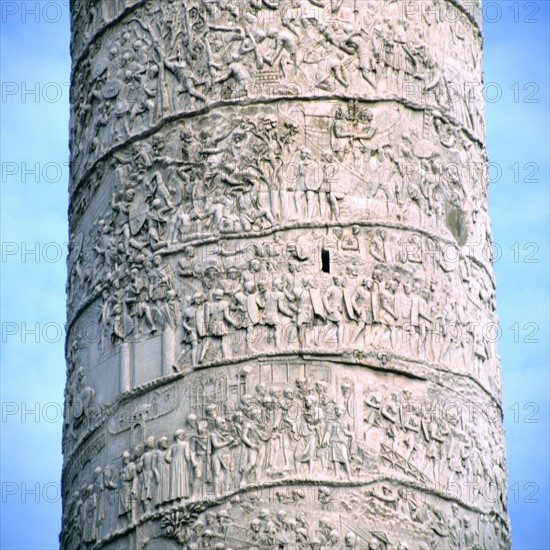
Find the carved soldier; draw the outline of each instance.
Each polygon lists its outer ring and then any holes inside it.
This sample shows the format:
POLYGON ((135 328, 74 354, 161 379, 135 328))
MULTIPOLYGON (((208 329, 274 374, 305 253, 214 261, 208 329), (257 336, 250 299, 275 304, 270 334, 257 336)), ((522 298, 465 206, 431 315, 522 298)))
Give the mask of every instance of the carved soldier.
POLYGON ((344 309, 344 279, 340 276, 336 276, 332 279, 334 284, 329 286, 325 291, 323 298, 323 303, 325 308, 327 321, 333 325, 335 329, 337 346, 342 346, 344 343, 344 332, 346 316, 344 309))
POLYGON ((330 450, 330 460, 332 460, 334 476, 339 478, 339 465, 343 468, 350 481, 352 477, 350 458, 350 450, 353 444, 354 433, 344 419, 345 408, 338 404, 334 408, 334 418, 327 421, 325 437, 325 445, 329 444, 330 450))
POLYGON ((302 279, 302 288, 298 287, 294 289, 294 293, 297 313, 296 322, 300 346, 305 349, 308 346, 309 340, 307 336, 309 332, 313 330, 315 345, 319 345, 319 332, 315 330, 317 321, 325 319, 324 310, 321 297, 318 289, 313 288, 313 277, 307 276, 302 279))
POLYGON ((137 500, 139 496, 139 478, 136 463, 131 459, 131 455, 129 451, 124 451, 122 456, 123 460, 123 466, 120 473, 121 481, 121 485, 119 507, 119 517, 126 520, 130 524, 137 518, 137 500))
POLYGON ((339 106, 335 112, 333 121, 331 127, 331 147, 336 159, 340 162, 342 162, 351 149, 351 142, 353 135, 350 124, 345 118, 343 110, 339 106))
POLYGON ((221 351, 222 359, 227 359, 231 358, 231 351, 227 337, 230 332, 230 327, 237 327, 239 323, 230 315, 230 305, 229 301, 224 299, 224 291, 221 289, 217 289, 212 292, 212 299, 206 302, 205 316, 207 321, 207 333, 209 340, 206 342, 202 352, 203 358, 206 354, 207 348, 212 338, 219 339, 221 344, 221 351))
POLYGON ((373 319, 373 297, 371 293, 372 287, 372 279, 365 277, 362 281, 360 286, 355 289, 352 295, 352 304, 357 322, 357 327, 350 339, 350 344, 355 344, 361 335, 363 335, 363 349, 368 349, 371 342, 371 331, 373 319))
POLYGON ((209 443, 211 451, 211 461, 212 481, 216 495, 220 495, 230 489, 230 482, 234 469, 232 462, 231 451, 230 447, 238 443, 231 437, 227 427, 226 422, 224 418, 218 416, 215 420, 214 428, 209 435, 209 443))
POLYGON ((283 283, 281 279, 274 279, 271 290, 266 287, 262 295, 263 307, 261 323, 267 327, 268 331, 272 331, 274 335, 275 349, 282 349, 282 335, 285 327, 290 321, 294 314, 288 301, 283 289, 283 283))
POLYGON ((204 294, 200 292, 196 292, 193 297, 191 304, 182 310, 182 325, 184 329, 184 341, 188 342, 191 346, 191 361, 193 367, 201 363, 203 359, 206 350, 203 341, 207 334, 206 301, 204 294))

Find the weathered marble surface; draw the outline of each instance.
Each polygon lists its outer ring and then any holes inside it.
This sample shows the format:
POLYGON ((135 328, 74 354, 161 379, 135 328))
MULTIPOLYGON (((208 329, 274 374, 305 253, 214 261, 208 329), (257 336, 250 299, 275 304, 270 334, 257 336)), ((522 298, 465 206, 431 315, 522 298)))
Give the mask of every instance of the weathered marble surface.
POLYGON ((269 0, 161 1, 74 0, 73 11, 70 218, 71 244, 68 262, 67 376, 63 481, 63 548, 324 549, 510 548, 499 361, 496 349, 495 285, 492 270, 492 240, 487 208, 487 159, 484 142, 479 2, 466 1, 412 2, 385 0, 269 0))

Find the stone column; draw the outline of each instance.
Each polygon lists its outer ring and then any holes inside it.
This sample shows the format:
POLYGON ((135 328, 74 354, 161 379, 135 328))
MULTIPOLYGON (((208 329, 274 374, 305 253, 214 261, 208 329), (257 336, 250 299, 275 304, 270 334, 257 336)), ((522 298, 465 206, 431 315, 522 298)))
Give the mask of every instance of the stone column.
POLYGON ((333 549, 510 548, 506 501, 506 472, 489 219, 487 212, 487 165, 482 94, 480 7, 476 1, 308 0, 73 0, 69 280, 62 548, 333 549))

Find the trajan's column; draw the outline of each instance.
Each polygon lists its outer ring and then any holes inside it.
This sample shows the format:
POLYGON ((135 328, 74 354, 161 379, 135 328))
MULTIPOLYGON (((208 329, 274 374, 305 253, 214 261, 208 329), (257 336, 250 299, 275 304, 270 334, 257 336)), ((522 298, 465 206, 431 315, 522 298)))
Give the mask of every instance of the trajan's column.
POLYGON ((477 0, 73 0, 70 231, 63 491, 62 549, 317 550, 510 549, 499 359, 496 352, 495 286, 492 269, 482 89, 480 7, 477 0))

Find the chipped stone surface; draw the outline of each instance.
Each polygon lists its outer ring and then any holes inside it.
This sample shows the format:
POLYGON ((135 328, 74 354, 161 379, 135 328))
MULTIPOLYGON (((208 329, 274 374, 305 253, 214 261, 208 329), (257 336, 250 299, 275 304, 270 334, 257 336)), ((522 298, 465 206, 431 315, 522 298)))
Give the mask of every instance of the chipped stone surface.
POLYGON ((487 163, 482 92, 480 6, 477 1, 404 2, 388 0, 165 0, 73 0, 70 223, 71 239, 68 267, 67 376, 64 445, 62 548, 233 550, 244 549, 324 550, 328 549, 511 548, 506 499, 506 473, 490 224, 487 209, 487 163))

